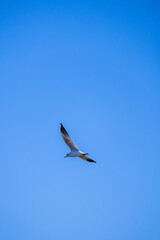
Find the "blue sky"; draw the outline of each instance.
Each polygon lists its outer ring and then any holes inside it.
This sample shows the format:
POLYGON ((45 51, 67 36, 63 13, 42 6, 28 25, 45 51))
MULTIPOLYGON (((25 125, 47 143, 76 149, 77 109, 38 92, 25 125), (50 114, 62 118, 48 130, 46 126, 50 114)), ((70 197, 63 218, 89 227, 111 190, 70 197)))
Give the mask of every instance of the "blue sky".
POLYGON ((51 239, 59 240, 64 239, 139 240, 160 239, 160 203, 160 151, 159 147, 160 137, 160 44, 159 26, 160 22, 160 4, 156 1, 6 1, 1 3, 0 16, 1 35, 0 80, 1 91, 0 98, 1 114, 0 121, 1 129, 0 140, 1 144, 0 159, 1 206, 0 217, 0 239, 6 240, 51 239), (90 157, 98 163, 91 164, 78 158, 63 158, 69 151, 60 135, 59 126, 61 121, 69 133, 82 151, 90 153, 90 157))

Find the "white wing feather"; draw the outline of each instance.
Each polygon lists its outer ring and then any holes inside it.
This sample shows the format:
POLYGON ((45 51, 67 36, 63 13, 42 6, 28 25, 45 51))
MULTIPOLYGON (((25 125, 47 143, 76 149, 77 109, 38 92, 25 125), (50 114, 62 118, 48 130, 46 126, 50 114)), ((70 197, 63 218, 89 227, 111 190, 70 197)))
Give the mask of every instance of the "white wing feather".
POLYGON ((75 151, 79 149, 78 148, 77 146, 70 137, 66 130, 65 129, 61 123, 61 127, 60 128, 62 136, 66 144, 67 144, 71 151, 75 151))

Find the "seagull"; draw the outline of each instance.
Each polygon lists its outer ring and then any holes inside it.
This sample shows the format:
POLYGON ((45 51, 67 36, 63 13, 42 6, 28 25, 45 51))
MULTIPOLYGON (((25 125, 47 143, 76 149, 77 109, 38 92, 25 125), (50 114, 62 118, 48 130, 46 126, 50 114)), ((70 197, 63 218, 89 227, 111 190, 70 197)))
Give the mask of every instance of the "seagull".
POLYGON ((60 130, 63 138, 65 142, 68 146, 70 148, 71 152, 66 155, 65 158, 68 157, 79 157, 84 160, 89 162, 93 162, 95 163, 97 162, 87 157, 88 153, 85 153, 79 150, 77 146, 70 137, 69 135, 63 126, 61 122, 60 126, 60 130))

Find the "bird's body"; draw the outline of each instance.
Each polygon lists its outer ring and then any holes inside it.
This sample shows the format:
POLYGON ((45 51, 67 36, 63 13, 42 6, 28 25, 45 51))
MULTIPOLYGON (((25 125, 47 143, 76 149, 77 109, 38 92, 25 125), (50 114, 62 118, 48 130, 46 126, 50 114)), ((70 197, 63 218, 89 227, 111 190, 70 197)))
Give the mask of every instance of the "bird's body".
POLYGON ((78 150, 75 151, 71 151, 68 155, 67 153, 67 157, 79 157, 84 154, 86 154, 78 150))
POLYGON ((66 155, 65 157, 80 157, 80 158, 89 162, 93 162, 96 163, 95 161, 87 157, 88 153, 85 153, 79 150, 77 146, 70 137, 66 130, 65 129, 61 123, 61 127, 60 128, 62 136, 65 142, 69 147, 71 151, 71 152, 66 155))

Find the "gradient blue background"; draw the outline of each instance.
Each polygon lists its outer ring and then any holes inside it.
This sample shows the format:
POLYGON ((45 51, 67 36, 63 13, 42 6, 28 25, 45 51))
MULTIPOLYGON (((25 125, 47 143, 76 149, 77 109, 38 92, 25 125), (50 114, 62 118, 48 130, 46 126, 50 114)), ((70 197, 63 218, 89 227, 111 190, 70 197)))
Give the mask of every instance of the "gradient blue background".
POLYGON ((0 59, 0 124, 1 128, 0 141, 1 150, 0 155, 0 239, 5 240, 47 240, 55 239, 86 240, 90 239, 113 240, 160 240, 160 65, 160 6, 159 1, 7 1, 1 1, 0 16, 0 46, 1 50, 0 59), (69 133, 82 151, 87 151, 97 163, 91 164, 78 158, 63 158, 69 151, 60 135, 59 126, 61 121, 69 133))

